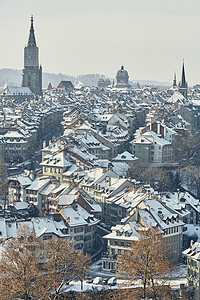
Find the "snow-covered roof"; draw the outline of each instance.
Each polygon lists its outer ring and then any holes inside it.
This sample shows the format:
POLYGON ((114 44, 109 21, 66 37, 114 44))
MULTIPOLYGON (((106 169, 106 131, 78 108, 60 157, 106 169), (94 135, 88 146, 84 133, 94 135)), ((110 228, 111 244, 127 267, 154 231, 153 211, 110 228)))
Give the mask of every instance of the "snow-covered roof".
POLYGON ((169 103, 175 103, 180 100, 185 100, 185 98, 179 91, 175 91, 175 93, 166 101, 169 103))
POLYGON ((195 260, 200 260, 200 242, 196 242, 189 247, 191 248, 189 248, 182 252, 182 253, 188 257, 190 257, 195 260))
POLYGON ((11 86, 7 86, 4 88, 4 92, 3 92, 6 96, 10 96, 25 95, 33 95, 33 94, 30 89, 29 87, 25 87, 11 86))
POLYGON ((42 166, 53 167, 58 167, 63 168, 70 167, 72 165, 68 160, 66 156, 64 151, 61 152, 55 155, 53 155, 49 157, 39 164, 42 166))
POLYGON ((77 203, 75 204, 76 208, 72 205, 62 209, 62 212, 65 217, 66 220, 70 227, 78 226, 91 225, 96 224, 100 221, 93 217, 94 216, 89 213, 77 203))
POLYGON ((60 237, 64 237, 68 236, 68 234, 64 234, 61 230, 62 229, 67 229, 67 227, 65 225, 63 220, 59 222, 55 222, 52 218, 48 217, 44 218, 33 218, 32 220, 36 237, 39 237, 44 234, 54 234, 60 237))
POLYGON ((138 160, 138 158, 134 156, 134 155, 127 151, 122 152, 124 153, 118 154, 114 159, 113 157, 113 161, 133 161, 138 160))
POLYGON ((116 240, 133 241, 137 241, 139 240, 138 231, 137 233, 138 226, 136 222, 130 222, 124 225, 118 225, 114 226, 111 228, 112 232, 104 236, 103 238, 108 240, 112 239, 116 240))
POLYGON ((43 188, 50 182, 50 178, 45 176, 41 177, 39 177, 34 180, 26 189, 27 190, 33 190, 38 191, 42 188, 43 188))
POLYGON ((68 194, 66 195, 61 195, 58 200, 58 205, 61 206, 67 206, 73 203, 74 200, 77 200, 78 195, 74 194, 68 194))
POLYGON ((13 205, 14 206, 16 210, 26 210, 27 209, 29 204, 27 202, 23 201, 24 202, 14 202, 13 205))

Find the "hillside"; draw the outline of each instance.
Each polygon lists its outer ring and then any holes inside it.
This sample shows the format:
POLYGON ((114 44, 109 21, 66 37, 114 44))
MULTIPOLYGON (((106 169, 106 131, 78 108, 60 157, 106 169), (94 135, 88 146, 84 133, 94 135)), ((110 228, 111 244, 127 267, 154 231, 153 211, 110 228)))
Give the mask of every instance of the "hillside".
MULTIPOLYGON (((62 80, 69 80, 73 82, 80 81, 85 85, 92 86, 97 86, 98 79, 102 77, 105 78, 105 75, 99 74, 90 74, 80 75, 76 76, 76 77, 64 74, 59 73, 59 74, 52 73, 48 73, 44 72, 43 75, 43 88, 47 88, 48 84, 51 82, 52 86, 56 87, 60 82, 62 80)), ((20 86, 22 81, 22 70, 3 68, 4 69, 0 69, 0 87, 3 87, 5 84, 17 86, 20 86)), ((162 87, 170 86, 170 83, 166 82, 162 82, 149 80, 134 80, 130 83, 135 85, 138 81, 141 85, 145 85, 164 86, 162 87)), ((112 83, 113 79, 111 79, 112 83)))

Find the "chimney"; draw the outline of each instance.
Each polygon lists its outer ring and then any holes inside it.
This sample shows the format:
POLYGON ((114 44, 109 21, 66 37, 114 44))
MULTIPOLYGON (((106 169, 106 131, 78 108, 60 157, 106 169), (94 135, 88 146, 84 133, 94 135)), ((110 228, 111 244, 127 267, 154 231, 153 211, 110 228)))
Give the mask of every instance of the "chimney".
POLYGON ((46 141, 44 139, 43 144, 43 150, 46 146, 46 141))
POLYGON ((180 199, 180 189, 177 189, 177 193, 178 197, 177 199, 177 203, 179 203, 180 199))
POLYGON ((162 212, 162 208, 159 208, 158 211, 158 215, 162 220, 163 215, 162 212))
POLYGON ((32 171, 31 169, 29 176, 29 177, 33 182, 35 178, 35 176, 33 169, 32 171))
POLYGON ((76 200, 74 200, 73 203, 73 207, 75 211, 78 211, 78 205, 76 200))

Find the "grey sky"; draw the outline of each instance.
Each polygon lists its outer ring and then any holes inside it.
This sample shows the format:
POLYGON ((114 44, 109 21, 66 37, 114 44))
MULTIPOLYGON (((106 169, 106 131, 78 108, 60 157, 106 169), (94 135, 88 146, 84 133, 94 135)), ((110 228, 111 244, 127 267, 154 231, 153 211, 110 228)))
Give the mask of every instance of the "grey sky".
POLYGON ((129 73, 130 79, 148 79, 164 81, 172 81, 175 70, 179 81, 181 72, 182 58, 185 58, 186 77, 190 85, 200 82, 200 41, 199 37, 200 27, 200 0, 194 0, 0 0, 0 31, 1 43, 0 68, 23 68, 23 47, 27 42, 30 23, 30 15, 34 14, 36 39, 37 43, 40 48, 40 60, 44 71, 74 75, 90 73, 102 73, 110 77, 114 77, 118 68, 123 64, 129 73))

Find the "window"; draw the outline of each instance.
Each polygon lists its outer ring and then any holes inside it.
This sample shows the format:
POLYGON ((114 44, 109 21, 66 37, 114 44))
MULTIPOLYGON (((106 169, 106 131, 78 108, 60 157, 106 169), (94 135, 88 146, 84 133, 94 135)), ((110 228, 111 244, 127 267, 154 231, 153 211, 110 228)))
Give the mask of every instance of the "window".
POLYGON ((79 227, 74 229, 74 233, 83 232, 83 227, 79 227))
POLYGON ((89 236, 85 236, 85 241, 91 240, 91 235, 87 235, 89 236))
POLYGON ((85 232, 90 232, 91 230, 91 225, 90 227, 86 227, 85 230, 85 232))
POLYGON ((77 241, 83 240, 83 235, 77 235, 79 236, 75 236, 74 239, 77 241))
POLYGON ((52 235, 47 235, 49 236, 43 236, 43 240, 45 240, 52 239, 52 235))

